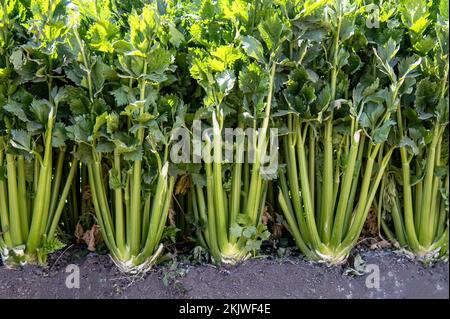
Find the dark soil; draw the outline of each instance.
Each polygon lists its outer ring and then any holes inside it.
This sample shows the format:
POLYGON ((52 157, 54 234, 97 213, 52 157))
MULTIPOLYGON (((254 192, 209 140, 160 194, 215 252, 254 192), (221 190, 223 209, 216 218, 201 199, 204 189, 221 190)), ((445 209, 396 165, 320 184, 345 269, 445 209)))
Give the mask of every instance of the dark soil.
POLYGON ((72 249, 63 254, 58 253, 51 257, 48 267, 28 266, 13 270, 0 267, 0 298, 160 298, 321 298, 449 298, 449 263, 440 262, 428 267, 390 251, 359 251, 365 263, 379 266, 380 280, 379 288, 367 288, 366 283, 369 275, 351 276, 345 273, 349 266, 331 267, 310 263, 298 257, 291 257, 278 260, 262 259, 253 259, 239 265, 224 267, 179 265, 175 267, 168 265, 158 266, 152 271, 144 276, 134 277, 120 273, 108 256, 89 253, 79 249, 72 249), (80 289, 67 289, 66 284, 66 267, 70 264, 77 264, 80 269, 80 289))

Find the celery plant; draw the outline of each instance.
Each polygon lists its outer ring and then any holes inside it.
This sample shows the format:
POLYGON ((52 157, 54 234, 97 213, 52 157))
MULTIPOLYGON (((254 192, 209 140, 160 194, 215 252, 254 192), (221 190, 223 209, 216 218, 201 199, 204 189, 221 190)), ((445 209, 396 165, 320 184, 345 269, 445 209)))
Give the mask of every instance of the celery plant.
POLYGON ((55 237, 58 225, 77 165, 74 158, 68 166, 63 163, 69 159, 64 126, 65 110, 64 106, 65 90, 58 81, 61 76, 61 68, 67 61, 65 42, 66 30, 63 1, 37 1, 30 2, 30 8, 26 8, 18 1, 1 1, 2 63, 2 70, 7 76, 1 78, 0 114, 2 118, 0 149, 0 218, 2 231, 0 243, 3 247, 5 257, 10 257, 9 250, 13 251, 12 257, 19 257, 20 261, 33 260, 37 257, 40 262, 45 262, 48 253, 62 247, 62 243, 55 237), (20 44, 19 31, 28 36, 28 42, 20 44), (62 180, 63 170, 66 166, 70 169, 65 181, 62 180))
MULTIPOLYGON (((135 11, 127 13, 124 22, 130 30, 121 35, 119 24, 115 20, 108 1, 97 3, 86 1, 77 1, 72 13, 74 21, 72 44, 78 55, 78 64, 74 69, 84 70, 73 79, 85 87, 88 95, 80 109, 87 109, 89 114, 83 115, 81 111, 69 129, 81 148, 77 154, 87 165, 91 193, 98 223, 107 246, 115 263, 125 272, 139 272, 148 270, 160 255, 163 247, 160 243, 171 205, 174 177, 170 176, 168 159, 170 139, 166 132, 176 116, 182 114, 183 104, 175 95, 162 95, 161 90, 174 79, 174 48, 184 39, 172 21, 169 7, 162 9, 155 4, 145 5, 140 13, 135 11), (111 60, 118 64, 114 69, 106 66, 111 60), (96 37, 99 28, 104 30, 103 37, 96 37)), ((73 93, 83 97, 83 91, 77 90, 73 93)))
MULTIPOLYGON (((399 156, 393 160, 388 174, 385 179, 386 186, 381 194, 382 200, 379 210, 382 215, 381 226, 389 239, 408 249, 422 259, 430 259, 448 251, 448 196, 449 192, 448 171, 448 80, 449 73, 448 42, 448 1, 442 1, 436 21, 431 18, 431 11, 424 3, 414 6, 405 2, 400 11, 405 34, 409 34, 415 53, 423 56, 424 61, 421 66, 422 74, 415 87, 414 92, 410 92, 411 99, 404 99, 401 107, 397 108, 396 116, 398 128, 398 136, 399 156), (438 39, 437 44, 426 43, 426 39, 438 39), (417 25, 422 26, 418 30, 417 25)), ((404 67, 408 67, 408 61, 404 67)))
MULTIPOLYGON (((383 153, 385 142, 394 123, 390 116, 396 109, 402 84, 417 63, 407 70, 387 88, 383 88, 373 72, 372 65, 363 65, 362 60, 375 60, 364 47, 365 38, 356 32, 358 27, 355 21, 356 5, 346 1, 336 1, 323 7, 306 8, 296 16, 293 23, 303 27, 300 31, 300 41, 292 40, 289 52, 293 67, 284 94, 288 109, 280 111, 280 115, 287 114, 287 127, 289 131, 283 142, 287 173, 280 175, 279 203, 299 248, 309 258, 333 264, 343 263, 357 241, 394 148, 389 148, 383 153), (326 74, 316 74, 311 68, 325 60, 327 64, 315 69, 326 74), (319 21, 328 21, 322 27, 319 21), (310 38, 310 34, 320 35, 310 38), (353 73, 351 79, 347 73, 353 73)), ((384 63, 389 64, 397 49, 389 41, 380 54, 386 59, 384 63)))
POLYGON ((251 3, 223 1, 214 4, 207 0, 200 9, 203 18, 193 23, 190 27, 191 35, 199 47, 206 47, 207 51, 196 49, 191 50, 192 64, 190 72, 205 92, 202 108, 196 112, 196 118, 205 118, 212 127, 212 135, 206 137, 206 147, 214 146, 212 162, 204 159, 203 167, 206 181, 194 179, 194 185, 190 192, 190 208, 193 212, 194 220, 202 232, 197 234, 198 240, 209 249, 215 262, 234 263, 259 250, 262 240, 267 239, 269 234, 261 220, 266 198, 268 179, 273 178, 264 174, 262 167, 261 155, 268 152, 268 131, 272 105, 275 92, 275 73, 285 29, 283 23, 272 7, 272 2, 255 1, 251 3), (238 140, 233 151, 233 163, 225 162, 223 155, 224 144, 223 139, 226 126, 243 130, 250 128, 255 139, 246 141, 238 140), (253 143, 252 147, 255 152, 254 162, 249 161, 244 144, 253 143), (221 29, 220 33, 209 38, 204 30, 217 27, 221 29), (220 44, 225 39, 239 39, 242 50, 234 44, 220 44))

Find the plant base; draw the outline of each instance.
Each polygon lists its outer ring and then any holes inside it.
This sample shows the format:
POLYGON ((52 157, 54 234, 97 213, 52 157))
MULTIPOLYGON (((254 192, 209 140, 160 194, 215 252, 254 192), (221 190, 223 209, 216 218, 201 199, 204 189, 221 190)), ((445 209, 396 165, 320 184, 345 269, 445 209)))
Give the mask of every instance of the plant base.
POLYGON ((134 256, 127 260, 120 260, 110 255, 111 259, 121 272, 127 273, 135 275, 136 274, 142 274, 147 272, 151 270, 159 257, 160 257, 164 249, 163 244, 160 244, 158 248, 154 254, 148 258, 141 264, 138 257, 134 256))

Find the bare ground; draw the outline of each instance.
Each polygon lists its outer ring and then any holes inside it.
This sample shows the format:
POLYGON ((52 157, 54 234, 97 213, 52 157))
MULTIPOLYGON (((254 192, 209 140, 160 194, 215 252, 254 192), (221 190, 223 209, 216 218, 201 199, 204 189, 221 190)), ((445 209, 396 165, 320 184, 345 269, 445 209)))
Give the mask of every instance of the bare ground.
POLYGON ((78 249, 62 254, 58 253, 51 257, 48 267, 28 266, 13 270, 0 267, 0 298, 67 298, 71 299, 86 298, 93 299, 102 298, 155 298, 159 299, 174 298, 224 298, 228 299, 253 298, 331 298, 335 299, 386 298, 416 298, 449 299, 449 263, 440 262, 428 267, 388 250, 378 251, 363 250, 358 252, 366 263, 378 267, 380 276, 379 287, 368 288, 365 282, 376 283, 369 276, 375 273, 358 276, 345 275, 348 266, 332 267, 310 263, 298 257, 292 257, 280 259, 254 259, 235 266, 217 268, 209 265, 197 266, 181 264, 175 268, 168 265, 158 266, 145 276, 133 277, 119 273, 108 256, 84 252, 78 249), (80 270, 80 288, 68 289, 66 285, 66 267, 70 264, 77 264, 80 270))

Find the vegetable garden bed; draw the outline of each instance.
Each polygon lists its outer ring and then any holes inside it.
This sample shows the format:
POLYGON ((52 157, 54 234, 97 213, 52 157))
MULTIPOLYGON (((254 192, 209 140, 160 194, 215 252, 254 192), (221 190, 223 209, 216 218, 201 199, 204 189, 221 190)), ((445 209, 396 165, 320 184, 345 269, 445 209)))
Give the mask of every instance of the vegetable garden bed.
MULTIPOLYGON (((46 264, 49 255, 75 243, 86 243, 90 251, 107 251, 117 269, 128 276, 141 276, 168 258, 175 247, 183 246, 182 254, 218 267, 237 264, 261 255, 266 245, 279 252, 296 246, 307 261, 334 267, 333 273, 356 257, 354 274, 360 274, 364 263, 353 254, 360 239, 375 238, 382 246, 398 249, 428 265, 448 259, 449 233, 449 0, 187 0, 0 0, 0 252, 3 263, 11 268, 46 264)), ((236 269, 264 265, 267 261, 251 261, 236 269)))
POLYGON ((391 251, 373 251, 361 250, 357 251, 368 264, 374 263, 379 265, 381 277, 379 289, 369 289, 366 285, 366 276, 352 276, 344 274, 349 265, 330 267, 310 263, 297 257, 292 257, 275 260, 271 259, 260 259, 250 260, 238 265, 217 268, 206 265, 179 264, 176 268, 169 265, 158 266, 151 272, 141 277, 128 276, 118 271, 109 257, 92 253, 88 255, 78 248, 73 248, 61 257, 61 252, 51 257, 47 269, 33 266, 13 271, 0 268, 0 298, 85 298, 94 299, 103 298, 144 299, 148 298, 165 299, 183 298, 245 299, 302 298, 308 299, 329 298, 338 299, 385 298, 402 299, 406 298, 449 299, 449 271, 447 263, 439 263, 429 268, 391 251), (65 283, 67 276, 65 269, 68 264, 79 265, 81 278, 79 289, 68 289, 65 283))

